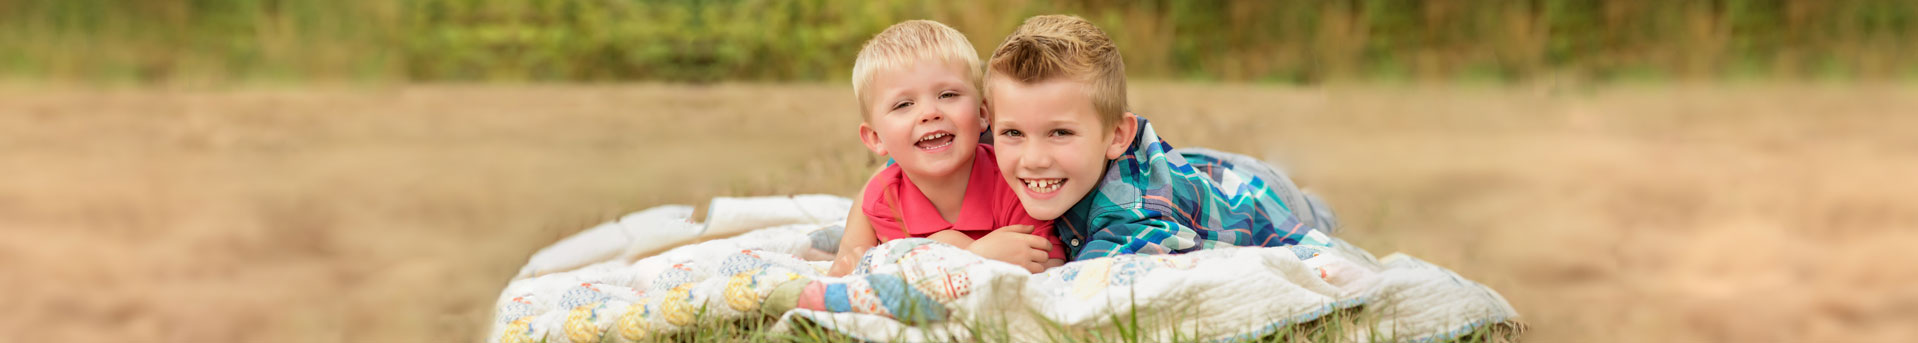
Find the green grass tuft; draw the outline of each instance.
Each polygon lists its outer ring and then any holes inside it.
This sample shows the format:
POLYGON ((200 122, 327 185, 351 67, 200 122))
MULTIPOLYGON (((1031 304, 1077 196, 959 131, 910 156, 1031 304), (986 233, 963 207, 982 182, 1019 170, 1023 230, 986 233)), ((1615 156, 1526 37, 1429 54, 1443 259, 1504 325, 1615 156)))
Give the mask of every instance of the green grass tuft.
MULTIPOLYGON (((674 334, 651 337, 651 342, 783 342, 818 343, 861 342, 857 338, 838 333, 803 318, 795 320, 789 333, 775 333, 769 331, 777 317, 756 316, 751 319, 740 321, 701 320, 690 330, 674 334)), ((1159 319, 1183 317, 1175 315, 1143 315, 1136 309, 1122 314, 1113 314, 1112 319, 1116 330, 1112 332, 1075 329, 1053 322, 1038 322, 1041 332, 1037 335, 1022 334, 1018 337, 1045 337, 1044 342, 1061 343, 1104 342, 1210 342, 1207 338, 1190 336, 1185 326, 1192 323, 1163 322, 1159 319), (1161 331, 1156 329, 1168 329, 1170 337, 1150 337, 1145 333, 1161 331)), ((1362 314, 1362 305, 1350 308, 1332 311, 1314 320, 1282 326, 1265 335, 1250 339, 1244 342, 1316 342, 1395 341, 1397 336, 1390 332, 1377 332, 1364 329, 1374 326, 1380 319, 1362 314)), ((1445 342, 1515 342, 1523 328, 1503 323, 1479 326, 1457 338, 1445 342)), ((1019 342, 1011 331, 1012 325, 987 318, 986 322, 964 328, 972 342, 1019 342)), ((945 337, 916 337, 920 341, 944 341, 945 337)))

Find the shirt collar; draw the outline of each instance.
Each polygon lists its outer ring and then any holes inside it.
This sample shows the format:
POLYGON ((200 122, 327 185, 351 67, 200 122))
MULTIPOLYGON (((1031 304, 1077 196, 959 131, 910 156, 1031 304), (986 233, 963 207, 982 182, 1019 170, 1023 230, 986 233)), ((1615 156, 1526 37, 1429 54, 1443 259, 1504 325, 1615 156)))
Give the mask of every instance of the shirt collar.
POLYGON ((929 199, 909 178, 902 173, 901 178, 906 180, 900 184, 900 197, 903 219, 907 224, 908 235, 922 237, 943 230, 956 228, 963 231, 986 230, 994 230, 992 216, 991 182, 1005 182, 997 177, 997 166, 985 160, 991 156, 987 146, 981 145, 976 151, 959 213, 956 218, 956 222, 948 222, 940 216, 936 208, 929 199))

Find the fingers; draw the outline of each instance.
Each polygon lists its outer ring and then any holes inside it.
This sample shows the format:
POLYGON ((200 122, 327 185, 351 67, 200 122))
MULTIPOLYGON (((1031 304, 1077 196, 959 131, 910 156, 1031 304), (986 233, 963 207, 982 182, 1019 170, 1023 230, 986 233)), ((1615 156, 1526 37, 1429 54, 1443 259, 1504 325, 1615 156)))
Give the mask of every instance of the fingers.
POLYGON ((1021 265, 1030 273, 1039 273, 1044 271, 1044 266, 1040 263, 1028 262, 1021 265))
POLYGON ((1052 247, 1050 242, 1046 239, 1042 237, 1034 235, 1028 235, 1022 237, 1030 247, 1043 251, 1049 251, 1052 247))
POLYGON ((1041 264, 1043 264, 1049 259, 1048 252, 1044 250, 1029 250, 1028 253, 1028 260, 1041 264))

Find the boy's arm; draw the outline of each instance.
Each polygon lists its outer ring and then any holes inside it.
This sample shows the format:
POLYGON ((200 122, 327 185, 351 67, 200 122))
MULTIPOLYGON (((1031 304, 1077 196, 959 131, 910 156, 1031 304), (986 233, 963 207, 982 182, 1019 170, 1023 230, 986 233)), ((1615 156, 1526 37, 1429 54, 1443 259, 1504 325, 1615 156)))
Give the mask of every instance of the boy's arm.
POLYGON ((932 240, 954 246, 963 249, 969 248, 975 240, 960 231, 951 229, 935 232, 935 233, 927 237, 932 240))
MULTIPOLYGON (((1192 227, 1187 226, 1156 211, 1147 210, 1143 216, 1132 217, 1139 212, 1125 211, 1109 213, 1098 219, 1106 220, 1103 225, 1093 225, 1101 228, 1092 233, 1073 260, 1078 260, 1127 254, 1163 254, 1188 252, 1203 246, 1220 237, 1208 237, 1192 227)), ((1269 229, 1252 229, 1249 233, 1250 237, 1240 236, 1249 239, 1233 242, 1215 242, 1239 246, 1276 246, 1296 243, 1303 238, 1307 229, 1294 217, 1285 214, 1284 221, 1276 223, 1269 229)))
POLYGON ((965 249, 984 258, 1010 263, 1024 268, 1033 274, 1047 269, 1048 253, 1054 246, 1043 237, 1034 234, 1035 227, 1028 225, 1013 225, 997 229, 974 242, 965 249))
POLYGON ((1110 223, 1092 233, 1073 259, 1080 260, 1129 254, 1162 254, 1176 252, 1164 245, 1166 240, 1179 239, 1181 232, 1192 231, 1192 229, 1173 221, 1159 217, 1143 217, 1121 222, 1110 223))
POLYGON ((870 247, 878 245, 876 234, 869 223, 869 218, 862 212, 863 204, 863 197, 854 199, 853 207, 848 215, 840 244, 840 251, 844 251, 848 248, 870 247))
MULTIPOLYGON (((1033 260, 1048 257, 1045 249, 1035 243, 1045 238, 1026 232, 1033 229, 1029 226, 1009 226, 994 230, 993 239, 982 238, 976 241, 958 230, 943 230, 930 235, 929 239, 971 251, 989 259, 1000 260, 1027 268, 1029 272, 1036 273, 1045 269, 1062 265, 1066 262, 1061 259, 1033 260)), ((1044 242, 1051 249, 1062 248, 1050 242, 1044 242)))
MULTIPOLYGON (((863 210, 864 206, 864 195, 854 197, 854 202, 847 217, 835 259, 828 272, 828 276, 842 276, 850 272, 867 249, 875 246, 879 243, 866 215, 863 210)), ((880 172, 876 171, 868 178, 867 185, 879 176, 880 172)))
POLYGON ((868 218, 862 211, 863 199, 855 198, 851 211, 848 215, 835 260, 828 272, 829 276, 843 276, 850 273, 866 250, 878 244, 876 236, 868 222, 868 218))

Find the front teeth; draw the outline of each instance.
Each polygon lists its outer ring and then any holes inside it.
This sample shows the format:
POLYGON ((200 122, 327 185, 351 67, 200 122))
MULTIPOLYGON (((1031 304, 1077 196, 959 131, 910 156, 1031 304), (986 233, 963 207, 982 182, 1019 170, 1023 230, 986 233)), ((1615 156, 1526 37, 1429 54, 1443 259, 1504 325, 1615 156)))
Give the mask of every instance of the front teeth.
MULTIPOLYGON (((951 136, 951 134, 941 132, 943 133, 937 133, 926 136, 915 142, 915 144, 931 141, 942 138, 951 136)), ((952 142, 948 142, 936 146, 922 147, 922 149, 926 150, 935 149, 947 146, 952 144, 952 142)))
POLYGON ((1066 180, 1062 179, 1022 179, 1026 187, 1042 193, 1054 191, 1066 180))

